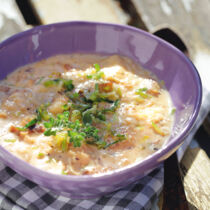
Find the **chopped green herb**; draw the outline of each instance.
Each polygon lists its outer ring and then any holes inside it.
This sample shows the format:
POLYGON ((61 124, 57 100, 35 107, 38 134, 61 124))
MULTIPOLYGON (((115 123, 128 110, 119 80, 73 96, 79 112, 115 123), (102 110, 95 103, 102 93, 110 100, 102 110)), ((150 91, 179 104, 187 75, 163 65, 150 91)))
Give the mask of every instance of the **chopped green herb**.
POLYGON ((35 118, 32 120, 23 127, 17 127, 20 131, 24 131, 28 129, 28 128, 31 129, 29 128, 33 128, 33 126, 35 126, 38 121, 37 118, 35 118))
POLYGON ((74 85, 71 83, 74 81, 70 80, 64 80, 63 78, 62 82, 63 80, 63 86, 66 90, 70 91, 74 89, 74 85))
POLYGON ((74 131, 68 131, 68 136, 70 136, 70 143, 73 143, 73 146, 76 147, 80 147, 83 140, 84 142, 85 138, 85 133, 81 132, 81 133, 74 131))
POLYGON ((56 135, 56 131, 51 129, 50 127, 49 129, 47 129, 44 133, 45 136, 55 136, 56 135))
POLYGON ((94 66, 96 70, 96 72, 99 72, 100 71, 100 67, 99 64, 95 63, 97 64, 94 64, 94 66))
POLYGON ((111 107, 103 110, 104 114, 106 112, 115 112, 118 107, 120 103, 120 100, 118 99, 115 101, 114 102, 111 106, 111 107))
POLYGON ((47 110, 47 106, 48 108, 49 104, 43 104, 36 110, 37 116, 37 121, 45 120, 46 121, 50 119, 50 115, 47 110))
POLYGON ((115 136, 117 137, 117 141, 116 139, 115 141, 108 144, 105 144, 107 145, 102 148, 105 149, 113 145, 126 139, 126 136, 121 134, 116 134, 115 136))
POLYGON ((91 75, 87 75, 87 78, 90 79, 98 80, 102 78, 104 76, 104 72, 103 71, 102 72, 100 67, 99 64, 94 64, 94 67, 96 71, 95 73, 91 75))
POLYGON ((172 108, 171 113, 171 115, 174 115, 176 111, 176 108, 172 108))
POLYGON ((62 108, 64 111, 68 111, 70 109, 71 105, 70 103, 63 105, 62 108))
POLYGON ((136 94, 145 99, 150 97, 150 95, 146 93, 148 89, 146 88, 141 88, 137 90, 136 93, 136 94))
POLYGON ((48 80, 47 80, 43 83, 45 87, 50 87, 60 85, 58 84, 62 83, 62 87, 68 91, 69 91, 73 90, 74 86, 72 83, 74 81, 65 79, 59 78, 58 79, 48 80))
POLYGON ((37 118, 36 118, 32 120, 24 126, 25 129, 29 128, 33 126, 38 122, 37 118))

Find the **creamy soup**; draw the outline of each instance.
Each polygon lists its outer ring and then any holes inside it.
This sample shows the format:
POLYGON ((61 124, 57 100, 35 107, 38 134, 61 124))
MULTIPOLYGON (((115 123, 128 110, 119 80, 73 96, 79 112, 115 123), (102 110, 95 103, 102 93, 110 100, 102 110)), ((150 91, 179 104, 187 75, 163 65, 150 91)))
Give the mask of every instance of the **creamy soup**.
POLYGON ((170 96, 164 87, 163 82, 158 81, 155 76, 144 70, 128 58, 116 55, 110 56, 79 54, 59 55, 19 68, 0 83, 0 125, 1 145, 12 153, 36 167, 46 171, 58 174, 75 175, 97 174, 121 168, 133 163, 141 161, 159 149, 170 136, 174 118, 174 111, 170 96))

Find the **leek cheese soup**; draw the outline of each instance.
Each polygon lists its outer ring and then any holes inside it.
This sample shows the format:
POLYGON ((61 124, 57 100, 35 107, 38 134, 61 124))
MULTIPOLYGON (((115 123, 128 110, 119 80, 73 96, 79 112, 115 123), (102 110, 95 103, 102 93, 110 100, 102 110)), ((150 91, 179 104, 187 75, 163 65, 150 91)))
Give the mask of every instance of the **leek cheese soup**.
POLYGON ((159 149, 168 139, 172 129, 174 118, 174 108, 169 94, 162 83, 153 75, 129 59, 118 55, 106 56, 91 54, 71 54, 69 55, 59 55, 28 65, 19 68, 0 82, 0 107, 1 145, 13 154, 38 168, 55 174, 76 175, 98 174, 121 168, 133 163, 141 161, 159 149))

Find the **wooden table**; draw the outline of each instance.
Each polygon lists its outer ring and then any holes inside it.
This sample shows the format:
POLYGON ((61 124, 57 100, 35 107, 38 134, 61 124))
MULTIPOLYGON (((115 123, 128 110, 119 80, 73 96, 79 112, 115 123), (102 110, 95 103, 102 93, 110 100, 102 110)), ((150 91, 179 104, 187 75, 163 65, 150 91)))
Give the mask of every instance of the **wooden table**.
MULTIPOLYGON (((167 40, 185 52, 191 59, 195 65, 200 70, 200 74, 205 74, 205 72, 210 66, 210 32, 209 28, 210 18, 210 4, 209 0, 196 1, 190 0, 182 0, 178 1, 166 0, 102 0, 71 0, 67 1, 63 0, 32 0, 23 2, 16 0, 23 13, 28 24, 46 24, 56 22, 74 20, 87 20, 125 24, 130 24, 148 31, 157 35, 167 40)), ((180 164, 181 172, 183 178, 185 191, 190 209, 210 209, 210 167, 208 154, 196 143, 201 142, 204 146, 208 145, 208 152, 210 148, 209 143, 210 137, 202 127, 196 135, 197 141, 193 141, 187 150, 180 164)), ((205 124, 205 128, 210 130, 210 121, 206 120, 205 124)), ((161 195, 160 197, 160 210, 161 208, 161 195)))

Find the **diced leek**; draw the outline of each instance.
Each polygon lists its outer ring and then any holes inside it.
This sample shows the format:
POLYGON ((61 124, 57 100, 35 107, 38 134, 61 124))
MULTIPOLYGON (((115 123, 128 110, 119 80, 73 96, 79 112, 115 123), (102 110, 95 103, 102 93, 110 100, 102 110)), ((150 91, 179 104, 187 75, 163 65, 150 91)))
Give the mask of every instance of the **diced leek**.
POLYGON ((146 93, 147 89, 148 88, 141 88, 137 90, 136 93, 136 94, 145 99, 150 97, 151 96, 146 93))
POLYGON ((94 65, 96 72, 100 71, 100 65, 96 63, 95 65, 94 63, 94 65))
POLYGON ((67 132, 59 132, 61 133, 57 133, 55 137, 54 136, 55 140, 56 146, 63 151, 66 151, 68 147, 68 142, 69 144, 68 140, 68 136, 67 132))
POLYGON ((68 171, 66 170, 62 170, 61 174, 64 175, 68 175, 68 171))
POLYGON ((68 144, 67 139, 64 139, 61 143, 61 148, 63 152, 67 151, 68 147, 68 144))
POLYGON ((174 115, 176 111, 176 108, 172 108, 171 113, 171 115, 174 115))
POLYGON ((153 122, 152 121, 152 126, 154 131, 158 134, 162 136, 165 136, 165 134, 158 126, 158 125, 153 122))
POLYGON ((46 155, 44 153, 40 153, 36 156, 40 159, 41 159, 46 155))
POLYGON ((121 99, 122 96, 122 92, 120 88, 118 88, 117 87, 116 92, 121 99))
POLYGON ((78 110, 73 110, 72 113, 71 117, 71 121, 74 122, 77 120, 81 120, 81 112, 78 110))
POLYGON ((145 137, 144 135, 142 139, 141 139, 143 142, 149 139, 149 136, 145 135, 145 137))
POLYGON ((3 141, 7 142, 11 142, 12 143, 16 142, 16 139, 6 139, 3 141))
POLYGON ((64 111, 68 111, 70 108, 72 104, 70 103, 66 104, 65 103, 62 107, 62 108, 64 111))

